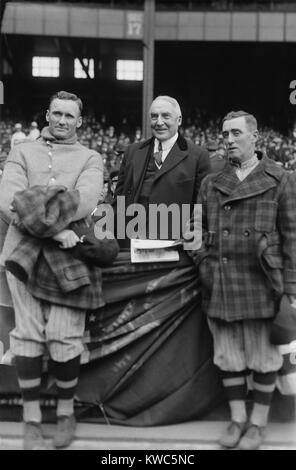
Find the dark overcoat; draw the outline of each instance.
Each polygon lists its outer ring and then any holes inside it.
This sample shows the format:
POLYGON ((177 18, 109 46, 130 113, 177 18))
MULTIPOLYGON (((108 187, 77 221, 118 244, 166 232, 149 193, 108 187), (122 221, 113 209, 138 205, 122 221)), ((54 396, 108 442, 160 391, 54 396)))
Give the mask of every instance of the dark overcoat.
MULTIPOLYGON (((210 163, 207 150, 196 145, 179 135, 177 140, 167 156, 161 168, 158 172, 154 180, 149 202, 153 204, 163 203, 169 205, 172 203, 183 204, 193 204, 196 200, 202 179, 210 172, 210 163)), ((142 142, 133 144, 129 146, 125 153, 119 173, 115 196, 122 195, 126 196, 126 205, 138 202, 140 196, 142 185, 150 154, 153 150, 154 146, 154 138, 142 142)))
POLYGON ((296 295, 296 174, 289 174, 265 156, 257 155, 261 159, 259 164, 241 183, 236 175, 235 168, 229 164, 220 173, 208 176, 202 183, 198 201, 202 204, 203 214, 203 245, 196 255, 196 261, 204 287, 204 305, 209 316, 229 321, 259 318, 272 318, 278 309, 278 301, 283 293, 296 295))
MULTIPOLYGON (((185 210, 181 205, 187 205, 186 210, 187 219, 189 217, 195 203, 202 179, 210 172, 210 163, 207 150, 196 145, 179 135, 176 142, 169 152, 161 168, 155 175, 152 185, 149 197, 149 204, 157 206, 161 204, 168 206, 175 203, 178 207, 180 217, 178 220, 178 230, 175 232, 176 222, 168 221, 168 238, 175 239, 180 237, 185 226, 186 217, 182 217, 182 209, 185 215, 185 210), (174 232, 178 234, 175 237, 174 232)), ((125 196, 125 208, 132 204, 140 201, 142 187, 150 157, 154 149, 154 137, 146 141, 130 145, 125 153, 120 170, 115 195, 115 204, 114 202, 115 215, 120 211, 119 206, 116 204, 117 196, 125 196)), ((125 225, 127 225, 129 219, 127 216, 125 220, 125 225)), ((158 230, 158 238, 160 238, 158 230)))

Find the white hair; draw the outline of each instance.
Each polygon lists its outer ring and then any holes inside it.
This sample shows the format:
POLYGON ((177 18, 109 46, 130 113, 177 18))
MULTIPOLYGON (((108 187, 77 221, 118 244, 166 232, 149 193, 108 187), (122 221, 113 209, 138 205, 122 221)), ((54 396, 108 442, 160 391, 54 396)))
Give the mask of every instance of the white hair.
POLYGON ((182 117, 181 109, 179 105, 179 104, 175 98, 165 95, 158 95, 153 101, 151 105, 152 106, 155 102, 159 100, 163 100, 168 102, 173 105, 178 115, 178 116, 182 117))

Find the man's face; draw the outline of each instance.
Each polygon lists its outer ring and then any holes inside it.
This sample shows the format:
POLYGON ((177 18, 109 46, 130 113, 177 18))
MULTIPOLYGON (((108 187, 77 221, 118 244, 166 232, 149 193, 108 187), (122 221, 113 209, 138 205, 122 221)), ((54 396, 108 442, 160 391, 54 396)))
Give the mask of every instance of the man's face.
POLYGON ((49 124, 49 130, 52 135, 57 139, 64 140, 68 139, 72 137, 76 134, 76 129, 80 127, 82 123, 82 120, 78 104, 74 101, 70 100, 64 100, 56 98, 52 102, 49 109, 46 114, 46 119, 49 124))
POLYGON ((167 101, 162 99, 158 99, 152 103, 150 110, 150 114, 151 126, 153 136, 157 138, 161 142, 169 139, 174 136, 177 132, 182 120, 181 116, 177 112, 175 107, 171 103, 167 101))
POLYGON ((229 158, 235 158, 241 162, 245 161, 249 159, 254 155, 255 147, 256 142, 258 138, 258 130, 250 130, 247 126, 244 115, 239 117, 235 118, 224 121, 222 131, 223 138, 225 143, 229 158))

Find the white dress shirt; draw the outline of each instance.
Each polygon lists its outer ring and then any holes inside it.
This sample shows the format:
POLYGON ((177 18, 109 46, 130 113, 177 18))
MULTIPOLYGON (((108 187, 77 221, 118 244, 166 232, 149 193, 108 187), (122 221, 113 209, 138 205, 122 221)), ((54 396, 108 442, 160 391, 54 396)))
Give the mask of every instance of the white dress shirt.
MULTIPOLYGON (((174 136, 169 139, 160 143, 162 144, 162 162, 163 164, 165 160, 172 147, 173 147, 178 138, 178 134, 177 132, 174 136)), ((155 138, 154 147, 154 153, 157 153, 158 151, 159 142, 160 142, 157 138, 155 138)), ((159 169, 160 167, 156 162, 156 166, 157 165, 159 169)))
POLYGON ((243 181, 253 170, 259 163, 259 161, 256 154, 253 157, 248 160, 244 162, 242 162, 241 167, 236 169, 236 174, 240 181, 243 181))

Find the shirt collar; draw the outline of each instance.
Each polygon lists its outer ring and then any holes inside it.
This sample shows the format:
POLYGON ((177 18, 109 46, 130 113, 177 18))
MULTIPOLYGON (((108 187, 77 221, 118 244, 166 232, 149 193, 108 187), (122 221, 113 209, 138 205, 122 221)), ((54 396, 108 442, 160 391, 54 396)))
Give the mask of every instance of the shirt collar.
POLYGON ((50 143, 61 144, 75 144, 77 141, 77 136, 76 134, 73 136, 67 139, 57 139, 50 133, 49 128, 50 127, 44 127, 41 132, 41 135, 43 139, 50 142, 50 143))
POLYGON ((256 154, 254 154, 253 157, 252 157, 246 161, 242 162, 241 165, 241 170, 245 170, 252 167, 257 165, 258 163, 259 162, 256 154))
MULTIPOLYGON (((171 149, 177 140, 178 138, 178 134, 177 132, 174 136, 167 140, 163 142, 162 143, 162 151, 166 151, 171 149)), ((156 138, 155 137, 154 148, 154 152, 157 152, 158 150, 158 146, 160 141, 156 138)))

